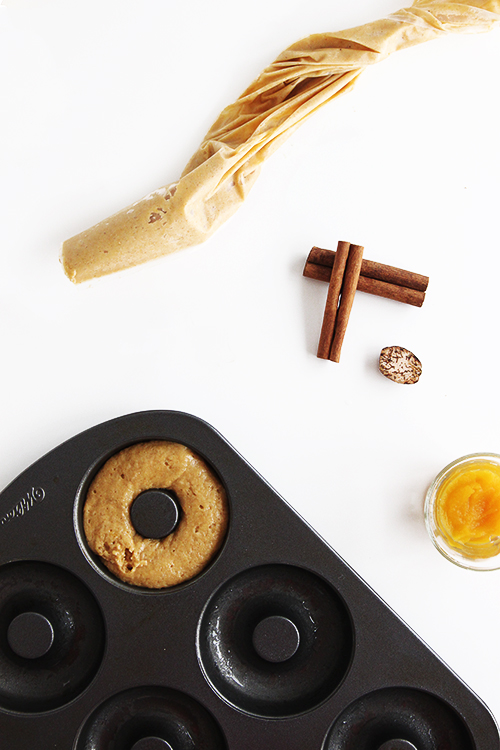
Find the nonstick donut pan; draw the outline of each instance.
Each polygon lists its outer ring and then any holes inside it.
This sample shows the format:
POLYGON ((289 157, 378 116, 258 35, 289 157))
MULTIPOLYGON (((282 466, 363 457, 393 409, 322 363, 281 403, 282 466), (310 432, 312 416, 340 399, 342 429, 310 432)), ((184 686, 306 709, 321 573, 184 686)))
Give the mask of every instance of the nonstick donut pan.
MULTIPOLYGON (((128 415, 94 427, 64 443, 26 470, 0 494, 0 747, 15 750, 271 750, 500 750, 500 740, 495 720, 481 701, 399 618, 212 427, 197 418, 179 412, 159 411, 128 415), (82 509, 89 484, 108 458, 124 448, 150 439, 180 442, 199 454, 220 478, 229 499, 229 523, 225 542, 212 562, 195 578, 173 588, 148 590, 116 580, 88 548, 82 528, 82 509)), ((154 525, 158 493, 154 494, 142 522, 154 525)))

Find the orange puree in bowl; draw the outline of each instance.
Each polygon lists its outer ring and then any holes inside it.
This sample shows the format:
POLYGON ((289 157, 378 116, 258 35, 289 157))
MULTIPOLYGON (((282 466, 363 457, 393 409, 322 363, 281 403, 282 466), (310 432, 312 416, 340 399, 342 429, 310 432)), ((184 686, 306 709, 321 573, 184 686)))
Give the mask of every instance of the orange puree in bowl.
POLYGON ((443 534, 447 537, 450 545, 461 548, 466 547, 471 555, 485 557, 496 555, 499 551, 498 544, 500 535, 500 466, 483 460, 458 467, 440 487, 436 499, 436 521, 443 534))

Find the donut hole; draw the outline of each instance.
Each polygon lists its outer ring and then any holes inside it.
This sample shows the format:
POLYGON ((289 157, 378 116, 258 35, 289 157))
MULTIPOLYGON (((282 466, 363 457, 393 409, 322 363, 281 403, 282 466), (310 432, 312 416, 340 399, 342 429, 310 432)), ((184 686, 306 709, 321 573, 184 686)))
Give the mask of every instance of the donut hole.
POLYGON ((196 748, 207 750, 227 750, 227 744, 221 728, 209 711, 191 696, 169 688, 152 686, 131 689, 113 696, 97 707, 81 727, 76 744, 76 750, 91 750, 108 747, 111 736, 113 748, 117 750, 170 750, 174 748, 181 750, 190 750, 196 748))
POLYGON ((475 745, 461 717, 444 701, 425 691, 413 688, 388 687, 363 695, 343 711, 335 721, 326 738, 324 750, 414 750, 442 750, 447 747, 456 750, 473 750, 475 745))
POLYGON ((248 569, 226 582, 209 600, 200 621, 198 637, 198 653, 204 675, 215 691, 230 704, 247 713, 264 717, 276 718, 300 714, 321 704, 339 687, 350 667, 354 646, 354 634, 351 618, 344 602, 335 590, 320 577, 302 568, 288 565, 276 564, 248 569))
POLYGON ((82 581, 67 570, 48 563, 36 561, 16 561, 0 567, 0 673, 2 677, 0 685, 0 708, 27 713, 50 711, 64 705, 80 694, 94 678, 100 666, 104 651, 106 635, 104 621, 99 606, 92 593, 82 581))
POLYGON ((183 514, 182 507, 176 494, 171 490, 160 488, 153 488, 140 493, 134 500, 130 508, 130 518, 135 531, 144 538, 163 539, 173 533, 177 527, 183 514))

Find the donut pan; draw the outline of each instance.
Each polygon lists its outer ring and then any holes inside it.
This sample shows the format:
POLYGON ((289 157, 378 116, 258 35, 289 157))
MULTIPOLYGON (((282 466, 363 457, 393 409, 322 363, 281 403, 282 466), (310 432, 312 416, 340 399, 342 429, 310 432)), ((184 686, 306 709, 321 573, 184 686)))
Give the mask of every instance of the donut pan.
POLYGON ((500 750, 500 739, 494 718, 484 704, 401 620, 210 425, 192 416, 178 412, 158 411, 128 415, 94 427, 62 444, 26 470, 0 496, 0 746, 17 750, 256 750, 500 750), (82 507, 91 479, 110 456, 133 443, 159 439, 183 443, 199 454, 219 476, 228 494, 230 509, 228 532, 220 552, 198 577, 174 588, 151 591, 120 582, 88 550, 82 530, 82 507))

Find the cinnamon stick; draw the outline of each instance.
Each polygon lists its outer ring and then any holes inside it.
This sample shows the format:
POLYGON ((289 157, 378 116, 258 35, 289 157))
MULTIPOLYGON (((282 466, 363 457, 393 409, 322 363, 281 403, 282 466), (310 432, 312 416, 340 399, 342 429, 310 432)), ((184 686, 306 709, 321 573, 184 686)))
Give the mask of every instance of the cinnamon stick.
POLYGON ((349 251, 342 286, 340 303, 335 323, 335 330, 329 356, 330 360, 338 363, 340 360, 340 353, 355 295, 361 270, 363 252, 364 248, 362 246, 350 244, 349 251))
MULTIPOLYGON (((361 269, 361 276, 367 277, 396 285, 423 292, 428 289, 429 277, 409 271, 365 259, 363 259, 361 269)), ((335 251, 328 250, 323 248, 313 247, 308 255, 307 262, 332 268, 335 255, 335 251)))
MULTIPOLYGON (((360 291, 415 306, 421 307, 425 299, 425 292, 419 291, 403 286, 399 286, 393 283, 389 283, 365 276, 360 275, 357 288, 360 291)), ((331 269, 329 266, 312 263, 307 260, 303 273, 305 277, 327 282, 329 282, 331 274, 331 269)))
POLYGON ((329 280, 329 286, 322 325, 317 354, 318 358, 328 359, 332 343, 337 312, 342 285, 347 261, 349 254, 350 243, 341 241, 338 244, 329 280))

